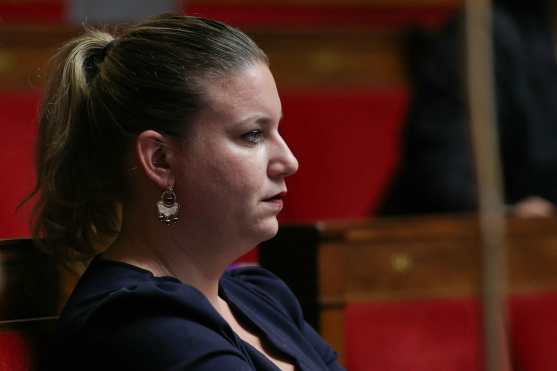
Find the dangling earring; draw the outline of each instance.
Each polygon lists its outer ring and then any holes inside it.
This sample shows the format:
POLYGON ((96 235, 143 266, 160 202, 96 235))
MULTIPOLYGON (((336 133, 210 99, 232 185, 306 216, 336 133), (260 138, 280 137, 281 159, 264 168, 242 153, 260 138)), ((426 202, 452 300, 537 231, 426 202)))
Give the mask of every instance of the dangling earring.
POLYGON ((159 221, 167 225, 174 224, 179 221, 178 213, 180 208, 180 204, 176 200, 176 195, 171 185, 167 190, 163 191, 161 195, 161 199, 157 203, 157 207, 159 214, 159 221))

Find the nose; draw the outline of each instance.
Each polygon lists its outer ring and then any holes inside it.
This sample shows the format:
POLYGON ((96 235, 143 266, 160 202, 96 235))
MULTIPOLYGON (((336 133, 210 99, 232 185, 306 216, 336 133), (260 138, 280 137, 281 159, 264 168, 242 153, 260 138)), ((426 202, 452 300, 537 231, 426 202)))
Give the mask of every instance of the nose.
POLYGON ((268 174, 270 178, 282 178, 287 177, 294 174, 298 169, 299 165, 297 160, 284 140, 280 135, 277 135, 277 140, 270 158, 268 169, 268 174))

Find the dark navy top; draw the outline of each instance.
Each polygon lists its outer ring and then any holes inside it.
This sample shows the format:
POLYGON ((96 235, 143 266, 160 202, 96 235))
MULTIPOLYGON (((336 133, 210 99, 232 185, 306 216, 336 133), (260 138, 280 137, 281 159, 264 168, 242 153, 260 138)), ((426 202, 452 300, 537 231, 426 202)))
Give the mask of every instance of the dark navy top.
MULTIPOLYGON (((98 370, 103 369, 126 370, 171 370, 216 371, 279 370, 270 360, 247 343, 241 340, 200 291, 171 277, 156 277, 150 272, 128 264, 95 258, 84 274, 62 313, 55 342, 51 351, 48 370, 98 370)), ((227 271, 220 280, 219 296, 226 301, 237 318, 276 352, 296 365, 296 369, 301 371, 344 370, 336 361, 336 354, 304 320, 299 303, 284 283, 270 272, 255 266, 227 271)))

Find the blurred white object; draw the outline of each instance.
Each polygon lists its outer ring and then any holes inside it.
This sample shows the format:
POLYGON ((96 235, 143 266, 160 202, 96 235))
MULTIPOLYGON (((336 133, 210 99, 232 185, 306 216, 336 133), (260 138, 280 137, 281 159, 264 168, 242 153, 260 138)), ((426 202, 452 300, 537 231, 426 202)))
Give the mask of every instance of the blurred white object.
POLYGON ((556 210, 554 205, 550 202, 540 197, 536 196, 530 196, 523 199, 517 203, 514 207, 513 213, 518 216, 527 218, 544 217, 549 217, 555 215, 556 210))

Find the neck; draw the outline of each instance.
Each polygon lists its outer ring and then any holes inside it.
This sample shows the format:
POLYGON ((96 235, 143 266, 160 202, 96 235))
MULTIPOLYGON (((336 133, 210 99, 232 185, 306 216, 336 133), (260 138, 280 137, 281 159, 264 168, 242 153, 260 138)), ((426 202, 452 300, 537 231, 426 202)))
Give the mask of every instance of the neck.
POLYGON ((236 256, 225 255, 226 251, 234 251, 227 242, 217 240, 218 233, 214 233, 210 236, 197 236, 193 233, 187 231, 184 225, 180 224, 167 226, 160 223, 154 216, 152 221, 140 216, 145 214, 138 211, 132 212, 124 211, 122 228, 120 234, 114 243, 104 253, 105 258, 124 262, 150 271, 155 276, 171 276, 186 284, 191 285, 203 293, 214 307, 219 310, 221 306, 218 295, 219 280, 228 265, 234 261, 236 256))

